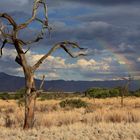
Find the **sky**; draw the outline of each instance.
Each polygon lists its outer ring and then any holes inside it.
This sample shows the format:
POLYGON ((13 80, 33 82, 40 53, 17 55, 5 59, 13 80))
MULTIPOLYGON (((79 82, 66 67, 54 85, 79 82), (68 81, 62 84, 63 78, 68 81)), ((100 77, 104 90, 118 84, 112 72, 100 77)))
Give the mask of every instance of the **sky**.
MULTIPOLYGON (((36 73, 36 78, 41 78, 42 74, 45 74, 47 80, 54 80, 58 79, 71 80, 82 80, 86 81, 101 80, 117 80, 126 77, 130 74, 136 79, 140 79, 140 53, 139 49, 140 45, 140 0, 47 0, 48 9, 49 25, 52 27, 51 36, 50 38, 47 34, 44 40, 36 44, 33 44, 32 49, 27 53, 27 57, 31 66, 57 42, 65 40, 68 40, 76 42, 83 48, 87 48, 88 52, 87 56, 81 57, 74 59, 69 56, 61 49, 52 54, 41 66, 36 73)), ((17 23, 21 23, 27 20, 31 16, 33 0, 0 0, 0 12, 6 12, 13 16, 17 23)), ((8 74, 14 75, 23 76, 22 70, 18 64, 14 61, 15 59, 16 53, 13 46, 5 46, 4 51, 2 58, 0 58, 0 72, 4 72, 8 74)), ((34 24, 24 31, 21 31, 20 36, 22 39, 26 40, 30 39, 34 37, 38 31, 38 25, 34 24)), ((42 13, 42 9, 40 9, 38 16, 43 18, 42 13)))

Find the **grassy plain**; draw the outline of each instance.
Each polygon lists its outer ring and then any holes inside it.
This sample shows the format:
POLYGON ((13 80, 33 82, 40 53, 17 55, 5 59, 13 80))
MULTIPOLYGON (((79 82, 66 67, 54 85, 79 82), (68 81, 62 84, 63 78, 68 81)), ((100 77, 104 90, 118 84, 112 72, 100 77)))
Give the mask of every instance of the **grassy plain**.
POLYGON ((71 97, 74 98, 80 98, 84 101, 88 103, 88 106, 84 108, 70 108, 72 107, 61 108, 59 104, 61 101, 61 99, 53 100, 55 99, 42 101, 38 100, 37 103, 34 129, 27 131, 23 131, 22 128, 24 117, 24 107, 18 105, 17 101, 13 100, 9 100, 9 102, 1 100, 0 101, 0 140, 140 140, 140 98, 133 97, 125 98, 124 103, 124 107, 121 107, 120 102, 120 98, 94 99, 85 98, 79 97, 71 97))

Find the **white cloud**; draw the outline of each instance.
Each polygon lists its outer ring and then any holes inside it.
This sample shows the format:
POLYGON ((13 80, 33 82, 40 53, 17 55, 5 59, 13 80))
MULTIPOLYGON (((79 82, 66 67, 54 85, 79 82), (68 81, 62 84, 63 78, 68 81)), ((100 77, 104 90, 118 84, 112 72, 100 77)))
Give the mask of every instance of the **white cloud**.
POLYGON ((6 48, 4 48, 3 51, 3 55, 1 59, 1 60, 5 61, 9 61, 10 60, 14 61, 17 55, 16 51, 13 49, 10 50, 6 48))
MULTIPOLYGON (((94 79, 98 79, 99 75, 99 73, 101 73, 105 76, 107 72, 112 72, 116 73, 118 69, 120 68, 115 66, 116 62, 111 56, 107 57, 103 57, 98 60, 99 59, 95 59, 91 58, 89 59, 83 58, 83 57, 71 62, 67 60, 64 58, 56 56, 49 56, 43 63, 39 69, 38 70, 36 76, 36 78, 41 78, 44 73, 46 75, 46 79, 51 80, 59 79, 63 79, 72 80, 72 79, 76 80, 76 78, 79 79, 87 75, 94 75, 94 79), (71 77, 73 76, 71 75, 77 75, 75 76, 71 77), (97 72, 97 76, 96 74, 97 72)), ((22 68, 15 62, 14 62, 16 55, 17 55, 15 50, 14 49, 10 49, 4 48, 3 50, 3 54, 4 54, 0 61, 1 66, 0 67, 1 71, 6 72, 9 74, 18 75, 23 76, 22 68)), ((34 52, 29 51, 27 54, 27 57, 31 65, 35 64, 44 54, 38 54, 34 52)), ((125 64, 125 62, 123 61, 119 61, 120 64, 125 64)), ((87 80, 92 80, 92 77, 87 78, 87 80)), ((137 61, 140 62, 140 58, 138 58, 137 61)), ((102 78, 104 78, 103 75, 102 78)), ((112 77, 111 77, 112 79, 114 78, 112 77)))
POLYGON ((46 73, 42 73, 44 74, 39 73, 35 73, 35 78, 40 79, 42 79, 42 76, 45 75, 45 79, 48 80, 56 80, 61 78, 59 74, 55 72, 50 72, 46 73))
POLYGON ((140 62, 140 56, 138 59, 137 57, 137 62, 140 62))
POLYGON ((88 61, 84 59, 79 59, 77 62, 77 66, 78 64, 81 68, 82 67, 95 66, 97 64, 95 60, 92 59, 88 61))
MULTIPOLYGON (((75 62, 72 63, 66 62, 66 59, 61 57, 49 56, 43 63, 40 67, 39 66, 38 73, 40 70, 40 73, 44 73, 48 74, 48 77, 51 78, 58 78, 59 76, 58 70, 61 69, 62 71, 64 70, 68 70, 75 71, 75 69, 79 69, 80 71, 93 72, 102 71, 102 72, 111 70, 110 69, 110 67, 109 63, 111 60, 111 58, 110 58, 103 60, 97 61, 93 59, 89 59, 89 60, 83 58, 79 59, 75 62)), ((37 54, 33 52, 29 51, 26 56, 30 65, 34 65, 44 54, 37 54)), ((17 55, 15 50, 11 50, 10 54, 8 49, 5 49, 3 50, 4 56, 2 59, 4 61, 14 61, 14 60, 16 56, 17 55)), ((13 65, 13 70, 15 70, 15 74, 17 71, 22 74, 22 70, 19 65, 15 69, 13 65)))
POLYGON ((108 71, 110 68, 109 64, 106 62, 102 60, 100 61, 96 61, 93 59, 88 60, 84 59, 79 59, 75 65, 75 67, 76 67, 82 70, 91 71, 108 71))
MULTIPOLYGON (((49 56, 43 63, 41 66, 37 71, 35 77, 41 79, 43 74, 45 74, 47 80, 64 79, 71 80, 82 79, 86 76, 87 76, 87 80, 92 80, 94 76, 94 79, 102 79, 106 78, 107 79, 105 75, 108 75, 108 79, 109 78, 109 74, 107 73, 113 74, 113 72, 115 72, 120 68, 115 67, 115 70, 114 67, 114 62, 116 65, 114 58, 110 57, 104 57, 99 59, 91 59, 93 58, 87 59, 82 57, 74 61, 68 61, 64 58, 56 56, 49 56), (91 77, 87 75, 94 75, 93 77, 91 76, 91 77), (100 78, 101 74, 103 76, 100 78)), ((9 52, 9 50, 4 48, 3 52, 4 54, 2 58, 0 60, 0 70, 9 74, 18 75, 22 76, 23 75, 22 68, 14 62, 14 60, 16 56, 16 52, 12 48, 9 52)), ((37 54, 34 52, 29 51, 27 54, 27 57, 30 62, 32 65, 40 59, 43 55, 44 54, 37 54)), ((118 63, 123 64, 126 62, 121 61, 118 63)), ((138 58, 138 61, 140 61, 140 58, 138 58)), ((111 78, 113 79, 114 77, 112 76, 111 78)))
POLYGON ((118 61, 119 64, 125 65, 127 63, 124 61, 118 61))
POLYGON ((107 57, 103 58, 103 60, 109 63, 110 63, 114 60, 113 59, 112 57, 107 57))
POLYGON ((46 77, 50 79, 56 79, 60 78, 58 74, 53 72, 51 72, 47 74, 46 77))

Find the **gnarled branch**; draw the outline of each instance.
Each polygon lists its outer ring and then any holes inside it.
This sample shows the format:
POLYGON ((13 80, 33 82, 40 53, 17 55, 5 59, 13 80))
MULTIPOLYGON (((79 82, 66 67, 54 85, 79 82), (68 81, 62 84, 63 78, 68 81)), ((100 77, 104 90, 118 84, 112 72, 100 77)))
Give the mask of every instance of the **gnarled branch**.
POLYGON ((0 31, 0 32, 3 37, 9 39, 7 38, 11 39, 12 37, 12 35, 4 32, 1 28, 0 31))
POLYGON ((12 17, 6 13, 0 13, 0 17, 7 19, 12 26, 13 26, 14 30, 17 28, 17 24, 16 23, 12 17))
POLYGON ((68 41, 64 41, 66 42, 60 42, 56 44, 51 48, 49 52, 39 59, 35 65, 33 67, 33 71, 34 71, 41 65, 43 61, 55 51, 59 48, 61 48, 73 58, 75 58, 79 56, 83 56, 87 54, 81 53, 80 53, 76 55, 75 55, 70 51, 68 47, 79 48, 77 49, 83 50, 83 48, 80 48, 77 43, 72 42, 68 41))
MULTIPOLYGON (((46 25, 44 24, 48 23, 47 9, 47 7, 46 3, 42 0, 35 0, 34 3, 32 13, 32 17, 26 21, 26 22, 19 25, 18 28, 18 29, 22 29, 26 27, 35 20, 36 20, 37 10, 39 8, 39 4, 43 4, 44 8, 45 16, 45 20, 44 21, 45 21, 47 22, 43 22, 43 21, 42 19, 42 24, 46 25)), ((48 27, 48 24, 47 25, 48 27)))
POLYGON ((43 75, 41 84, 40 85, 39 90, 42 90, 45 80, 45 75, 43 75))
POLYGON ((0 37, 1 41, 7 40, 7 44, 8 43, 12 44, 11 38, 12 40, 12 35, 8 33, 5 32, 6 27, 2 22, 1 20, 0 23, 0 37))
POLYGON ((26 41, 24 41, 19 39, 18 40, 21 45, 27 46, 25 45, 31 45, 29 44, 35 43, 41 40, 42 38, 43 40, 43 37, 39 35, 34 39, 29 41, 24 42, 26 41))
POLYGON ((45 80, 45 75, 43 75, 42 80, 40 85, 39 90, 35 91, 37 92, 37 96, 38 98, 43 91, 43 88, 42 90, 45 80))
POLYGON ((21 60, 19 56, 16 56, 15 61, 16 62, 21 66, 22 66, 22 64, 21 60))
POLYGON ((34 19, 42 24, 41 34, 43 37, 45 29, 47 29, 49 33, 49 37, 50 35, 50 33, 52 29, 49 25, 48 22, 48 20, 44 20, 44 21, 38 18, 36 18, 34 19))
MULTIPOLYGON (((15 44, 14 43, 14 41, 17 40, 20 45, 27 45, 40 41, 42 38, 43 40, 44 30, 47 29, 48 29, 50 34, 50 29, 51 29, 48 24, 48 17, 46 1, 44 0, 34 0, 33 8, 32 13, 32 17, 30 18, 25 22, 21 24, 17 25, 13 18, 9 15, 6 13, 0 13, 0 17, 3 18, 7 19, 9 23, 9 24, 13 26, 13 32, 11 32, 11 34, 3 32, 5 31, 1 29, 0 28, 0 32, 3 38, 4 38, 3 40, 7 39, 7 43, 15 44), (35 39, 28 41, 26 41, 26 42, 22 40, 17 37, 18 31, 22 29, 27 27, 28 25, 34 21, 34 20, 38 21, 42 24, 42 28, 40 33, 39 34, 35 39), (43 5, 44 11, 44 15, 45 19, 40 19, 36 17, 37 15, 37 11, 40 5, 43 5)), ((26 51, 27 52, 30 48, 26 51)))
POLYGON ((6 42, 7 44, 7 42, 6 38, 3 42, 3 43, 0 49, 0 58, 3 54, 3 47, 4 49, 6 42))

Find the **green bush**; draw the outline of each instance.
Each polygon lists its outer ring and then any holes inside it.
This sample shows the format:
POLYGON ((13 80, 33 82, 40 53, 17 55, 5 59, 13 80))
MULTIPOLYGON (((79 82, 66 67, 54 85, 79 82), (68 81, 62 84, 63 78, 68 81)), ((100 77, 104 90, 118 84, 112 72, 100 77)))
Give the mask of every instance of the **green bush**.
POLYGON ((79 93, 71 93, 59 92, 61 93, 57 92, 59 93, 55 92, 49 93, 45 92, 47 93, 42 93, 39 97, 41 101, 54 99, 57 100, 69 98, 78 97, 78 96, 81 97, 81 94, 79 93))
POLYGON ((14 99, 19 99, 23 98, 23 97, 25 93, 25 88, 20 88, 22 89, 17 90, 15 94, 14 99))
POLYGON ((0 94, 0 99, 7 100, 8 100, 10 95, 6 92, 0 94))
POLYGON ((110 96, 111 97, 116 97, 120 96, 120 89, 118 88, 113 88, 109 90, 110 96))
POLYGON ((80 99, 67 99, 65 100, 64 100, 59 103, 62 108, 68 107, 75 108, 87 107, 88 104, 84 101, 83 101, 80 99))
POLYGON ((23 98, 24 92, 25 94, 25 89, 22 89, 18 90, 18 91, 14 93, 12 93, 8 92, 10 93, 6 92, 0 93, 0 99, 7 100, 12 100, 10 99, 18 100, 22 98, 23 98))
POLYGON ((105 98, 112 97, 116 97, 120 96, 120 89, 118 88, 107 89, 105 88, 90 88, 92 89, 88 89, 85 93, 86 96, 96 98, 105 98))
POLYGON ((57 99, 61 98, 61 94, 55 93, 43 93, 40 95, 40 99, 41 101, 46 100, 57 99))
POLYGON ((140 97, 140 90, 135 91, 133 94, 132 92, 133 96, 140 97))

